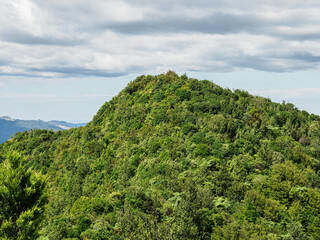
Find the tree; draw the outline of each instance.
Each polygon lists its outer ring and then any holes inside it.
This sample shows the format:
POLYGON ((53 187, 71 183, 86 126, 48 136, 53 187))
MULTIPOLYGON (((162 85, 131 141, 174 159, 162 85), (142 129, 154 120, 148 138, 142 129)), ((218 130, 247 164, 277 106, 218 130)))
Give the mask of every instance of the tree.
POLYGON ((45 177, 42 175, 37 173, 31 169, 26 168, 26 159, 16 152, 10 152, 6 157, 4 161, 0 164, 0 239, 35 239, 38 235, 37 228, 40 223, 41 222, 44 210, 44 206, 47 200, 45 193, 44 195, 45 185, 45 177))

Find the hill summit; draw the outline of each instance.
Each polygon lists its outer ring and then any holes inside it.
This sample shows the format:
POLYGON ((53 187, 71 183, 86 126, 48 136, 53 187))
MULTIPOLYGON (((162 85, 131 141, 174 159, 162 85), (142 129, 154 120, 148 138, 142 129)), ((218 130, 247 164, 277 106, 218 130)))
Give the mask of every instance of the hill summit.
MULTIPOLYGON (((9 189, 19 189, 30 203, 28 208, 19 208, 20 200, 15 198, 9 200, 16 204, 10 205, 5 197, 0 198, 0 204, 8 209, 0 211, 0 236, 15 238, 23 236, 37 236, 41 239, 320 239, 320 175, 320 117, 300 110, 290 103, 273 103, 270 99, 254 96, 245 91, 224 89, 207 80, 200 81, 170 72, 156 76, 139 76, 110 101, 105 103, 87 126, 55 133, 47 130, 35 130, 18 134, 10 142, 0 145, 1 168, 16 171, 23 167, 34 180, 33 191, 39 190, 37 196, 29 197, 27 188, 15 185, 9 189), (13 207, 22 211, 14 218, 9 218, 7 213, 13 207), (41 178, 47 184, 42 188, 41 178), (44 197, 49 200, 42 205, 44 197), (20 159, 20 166, 15 159, 20 159)), ((0 187, 0 196, 5 196, 6 188, 0 187)))

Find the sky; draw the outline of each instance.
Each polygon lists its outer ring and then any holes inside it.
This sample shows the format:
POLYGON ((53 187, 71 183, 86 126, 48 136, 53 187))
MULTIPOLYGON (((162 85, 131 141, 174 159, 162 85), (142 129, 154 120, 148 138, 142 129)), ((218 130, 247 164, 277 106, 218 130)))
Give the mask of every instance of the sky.
POLYGON ((6 0, 0 2, 0 115, 21 119, 63 120, 71 122, 89 122, 104 102, 108 101, 139 75, 146 74, 160 74, 170 70, 195 78, 211 80, 218 85, 232 89, 244 89, 255 95, 268 97, 277 102, 291 102, 299 108, 320 115, 320 2, 316 0, 262 0, 258 1, 250 0, 237 1, 225 0, 178 0, 174 1, 162 0, 111 0, 6 0))

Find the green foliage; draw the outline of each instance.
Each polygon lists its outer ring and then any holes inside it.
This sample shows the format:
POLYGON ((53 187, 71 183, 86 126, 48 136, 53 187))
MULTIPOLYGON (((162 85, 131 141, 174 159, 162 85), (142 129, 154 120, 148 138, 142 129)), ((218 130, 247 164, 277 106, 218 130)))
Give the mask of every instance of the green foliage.
MULTIPOLYGON (((23 214, 2 222, 3 238, 17 238, 12 229, 25 228, 23 234, 35 236, 39 233, 41 239, 319 239, 320 217, 320 117, 297 109, 290 103, 277 104, 261 97, 254 97, 245 91, 224 89, 207 80, 201 81, 178 75, 171 71, 157 76, 140 76, 109 102, 105 103, 90 123, 83 127, 55 133, 51 131, 37 130, 17 134, 12 140, 0 145, 1 172, 15 172, 10 181, 31 174, 29 179, 44 179, 38 172, 46 175, 49 199, 44 213, 41 193, 34 197, 23 214), (13 168, 7 157, 13 151, 18 151, 20 160, 17 168, 13 168), (37 217, 37 211, 45 214, 42 222, 37 217)), ((7 216, 12 216, 15 205, 6 200, 1 211, 8 211, 7 216)), ((9 175, 2 174, 0 178, 4 181, 9 175)), ((44 189, 37 183, 33 188, 44 189)), ((12 191, 18 195, 17 187, 12 191)), ((2 195, 9 199, 9 195, 2 195)))
POLYGON ((44 193, 45 183, 45 178, 32 170, 24 167, 26 160, 18 152, 7 153, 6 159, 1 163, 0 170, 0 234, 1 238, 10 239, 35 239, 38 235, 38 229, 44 210, 44 206, 46 203, 46 198, 44 193))

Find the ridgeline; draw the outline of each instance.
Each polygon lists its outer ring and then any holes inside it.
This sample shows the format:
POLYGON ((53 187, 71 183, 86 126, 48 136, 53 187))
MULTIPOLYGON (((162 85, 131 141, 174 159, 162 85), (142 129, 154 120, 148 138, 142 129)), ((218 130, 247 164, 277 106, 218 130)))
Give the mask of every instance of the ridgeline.
POLYGON ((297 109, 290 103, 273 103, 270 99, 250 95, 247 91, 224 89, 206 80, 200 81, 170 72, 156 76, 140 76, 110 101, 105 103, 91 122, 85 126, 64 131, 36 130, 17 134, 12 140, 0 145, 1 174, 0 181, 0 237, 6 239, 115 239, 320 239, 320 117, 297 109))
POLYGON ((0 144, 10 139, 10 137, 15 135, 16 132, 30 131, 32 129, 44 129, 56 131, 63 130, 86 125, 83 123, 77 124, 69 123, 62 121, 51 121, 47 122, 40 120, 25 120, 13 119, 7 116, 3 116, 5 117, 0 117, 0 144))

